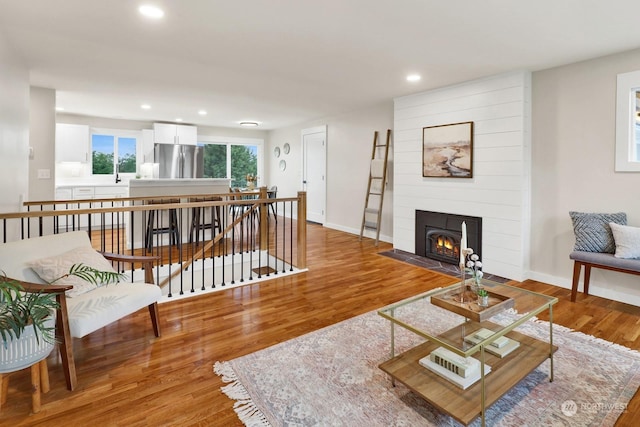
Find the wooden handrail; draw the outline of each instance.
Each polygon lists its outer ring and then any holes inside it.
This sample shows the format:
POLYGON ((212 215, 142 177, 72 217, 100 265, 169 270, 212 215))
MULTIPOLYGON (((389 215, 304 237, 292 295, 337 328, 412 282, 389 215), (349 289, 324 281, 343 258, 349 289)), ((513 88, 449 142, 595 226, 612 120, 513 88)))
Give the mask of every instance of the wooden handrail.
MULTIPOLYGON (((185 212, 193 209, 223 207, 225 212, 235 206, 244 206, 243 213, 237 217, 229 218, 229 224, 222 224, 223 230, 204 241, 203 247, 198 249, 199 253, 207 252, 223 239, 227 238, 237 225, 243 223, 250 215, 259 215, 258 224, 269 224, 268 209, 272 203, 297 203, 297 223, 291 231, 291 257, 288 262, 293 266, 302 269, 307 268, 306 244, 306 192, 299 192, 296 197, 270 198, 265 186, 258 191, 218 194, 222 200, 192 201, 195 197, 211 197, 215 195, 168 195, 145 197, 59 201, 26 202, 25 206, 38 206, 39 210, 0 213, 0 232, 5 239, 12 234, 22 233, 20 238, 28 238, 32 233, 24 227, 36 227, 35 234, 43 235, 43 229, 47 230, 44 234, 56 233, 58 217, 67 219, 63 226, 69 228, 69 218, 77 217, 71 225, 71 230, 82 229, 88 225, 87 230, 98 230, 102 223, 99 216, 112 215, 122 216, 123 220, 113 221, 120 229, 124 223, 128 227, 134 223, 134 213, 140 216, 142 212, 163 211, 175 209, 185 212), (185 201, 180 203, 142 204, 146 201, 163 199, 178 198, 185 201), (108 201, 118 204, 124 203, 124 206, 86 207, 75 207, 84 204, 100 204, 108 201), (64 209, 45 209, 62 204, 67 205, 64 209), (91 218, 97 218, 97 226, 93 229, 91 218), (81 220, 86 221, 85 215, 90 218, 81 226, 81 220), (293 249, 298 245, 294 259, 293 249), (293 234, 298 234, 294 242, 293 234), (131 220, 125 221, 130 214, 131 220)), ((191 266, 197 258, 195 254, 188 253, 185 259, 180 253, 180 266, 171 272, 170 276, 158 281, 161 287, 191 266)), ((258 227, 258 248, 262 251, 269 251, 268 227, 258 227)), ((132 236, 140 236, 127 227, 127 237, 121 241, 127 244, 127 250, 140 249, 132 236)), ((135 258, 131 255, 120 255, 118 261, 139 263, 141 259, 135 258)), ((149 268, 145 268, 145 281, 153 283, 149 268)), ((104 242, 102 242, 101 249, 105 250, 104 242)), ((150 258, 144 258, 148 265, 150 258)), ((185 219, 189 221, 189 211, 185 219)), ((158 268, 164 264, 156 263, 158 268)), ((110 254, 103 254, 109 258, 110 254)), ((155 269, 157 275, 160 270, 155 269)))
MULTIPOLYGON (((5 219, 33 218, 40 217, 47 217, 65 215, 92 214, 123 212, 132 212, 181 208, 209 207, 213 206, 246 205, 248 200, 230 200, 203 202, 188 202, 157 204, 135 205, 104 207, 81 208, 75 209, 74 208, 59 210, 43 210, 23 212, 18 212, 0 213, 0 220, 5 219)), ((260 204, 268 204, 276 202, 282 202, 297 201, 298 199, 294 197, 287 198, 270 198, 250 199, 251 203, 260 204)), ((95 198, 85 200, 74 200, 68 204, 72 204, 96 202, 95 198)), ((109 199, 107 200, 116 201, 124 200, 124 198, 109 199)), ((148 199, 157 199, 162 198, 156 196, 148 199)), ((139 201, 139 198, 134 199, 139 201)))

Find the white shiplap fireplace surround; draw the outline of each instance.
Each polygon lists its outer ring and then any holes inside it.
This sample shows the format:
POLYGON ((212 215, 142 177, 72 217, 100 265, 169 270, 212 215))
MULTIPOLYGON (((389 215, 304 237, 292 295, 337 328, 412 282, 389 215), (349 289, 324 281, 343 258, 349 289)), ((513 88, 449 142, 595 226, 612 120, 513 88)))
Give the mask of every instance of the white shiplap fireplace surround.
POLYGON ((415 210, 432 211, 482 217, 482 260, 486 272, 518 281, 525 280, 529 267, 531 134, 531 74, 527 71, 494 76, 394 99, 394 214, 393 245, 397 249, 415 254, 415 210), (426 126, 474 121, 473 162, 473 178, 422 178, 422 128, 426 126))

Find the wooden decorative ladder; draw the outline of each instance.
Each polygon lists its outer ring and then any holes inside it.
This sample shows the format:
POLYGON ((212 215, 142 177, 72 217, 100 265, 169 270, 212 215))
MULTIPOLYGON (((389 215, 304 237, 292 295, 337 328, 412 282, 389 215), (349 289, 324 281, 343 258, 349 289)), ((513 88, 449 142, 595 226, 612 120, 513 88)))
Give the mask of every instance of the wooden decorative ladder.
POLYGON ((385 188, 387 180, 387 164, 391 134, 391 130, 387 129, 386 144, 378 144, 378 131, 374 132, 373 144, 370 167, 370 171, 366 196, 360 233, 360 240, 362 239, 365 228, 376 231, 375 245, 377 246, 379 241, 380 227, 384 195, 385 188))

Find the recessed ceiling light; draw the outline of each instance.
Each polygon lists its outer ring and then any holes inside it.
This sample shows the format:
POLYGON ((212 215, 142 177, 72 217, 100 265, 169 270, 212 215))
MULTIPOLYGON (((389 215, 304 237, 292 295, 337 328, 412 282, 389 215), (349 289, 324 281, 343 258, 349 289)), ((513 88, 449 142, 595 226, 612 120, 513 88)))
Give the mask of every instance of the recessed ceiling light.
POLYGON ((407 81, 412 82, 416 82, 420 80, 421 78, 421 76, 417 74, 411 74, 406 77, 406 79, 407 81))
POLYGON ((239 123, 241 126, 248 127, 256 127, 259 125, 258 122, 248 121, 243 121, 239 123))
POLYGON ((147 110, 151 109, 151 106, 148 104, 143 104, 142 103, 141 108, 147 110))
POLYGON ((55 108, 57 112, 58 111, 63 111, 65 110, 64 107, 59 106, 55 108))
POLYGON ((207 115, 207 111, 205 110, 200 110, 199 109, 198 114, 203 116, 206 115, 207 115))
POLYGON ((138 8, 140 13, 146 17, 155 19, 159 19, 163 17, 164 15, 164 11, 157 7, 152 5, 143 5, 138 8))
POLYGON ((181 122, 184 120, 181 118, 176 118, 175 121, 177 122, 181 122))

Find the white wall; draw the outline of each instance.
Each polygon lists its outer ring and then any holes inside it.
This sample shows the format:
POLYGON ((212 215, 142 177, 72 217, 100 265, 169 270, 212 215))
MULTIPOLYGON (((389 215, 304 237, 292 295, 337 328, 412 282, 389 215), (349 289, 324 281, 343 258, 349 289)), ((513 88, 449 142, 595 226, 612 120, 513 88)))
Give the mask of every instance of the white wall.
MULTIPOLYGON (((302 188, 302 153, 301 130, 327 124, 327 189, 326 226, 332 228, 359 235, 369 174, 373 134, 377 130, 384 141, 387 129, 393 129, 393 104, 389 101, 358 110, 323 118, 283 129, 271 131, 268 137, 266 162, 267 178, 266 185, 278 185, 278 197, 295 196, 302 188), (288 155, 281 154, 279 158, 274 158, 273 151, 276 146, 282 150, 284 143, 289 143, 292 149, 288 155), (283 158, 288 163, 285 172, 279 169, 278 164, 283 158)), ((390 150, 389 165, 389 182, 385 194, 380 232, 380 240, 392 242, 393 212, 392 206, 393 194, 393 156, 390 150)), ((375 233, 367 230, 364 236, 375 237, 375 233)), ((392 134, 392 148, 394 143, 392 134)))
MULTIPOLYGON (((629 225, 640 226, 640 173, 615 173, 614 168, 615 136, 616 74, 640 70, 640 50, 627 52, 533 73, 533 150, 532 203, 534 207, 532 215, 531 264, 531 278, 564 287, 571 287, 572 265, 569 256, 575 241, 568 212, 572 210, 588 212, 626 212, 629 225)), ((595 269, 591 275, 590 293, 608 298, 640 305, 640 289, 638 277, 595 269)))
POLYGON ((21 202, 26 199, 28 191, 29 164, 28 159, 29 115, 29 76, 28 71, 18 56, 13 52, 0 32, 0 194, 0 212, 13 212, 21 210, 21 202))
POLYGON ((483 263, 485 272, 517 280, 523 280, 528 267, 528 246, 530 181, 530 73, 518 72, 473 81, 395 99, 395 136, 395 182, 393 243, 395 248, 415 253, 415 210, 424 210, 483 217, 483 263), (467 121, 474 121, 474 152, 473 179, 446 178, 422 178, 422 127, 467 121))
POLYGON ((28 200, 32 201, 45 200, 54 200, 55 194, 55 90, 37 87, 30 87, 30 121, 29 144, 32 148, 33 154, 29 161, 29 187, 28 200), (38 170, 49 170, 49 178, 38 178, 38 170))

